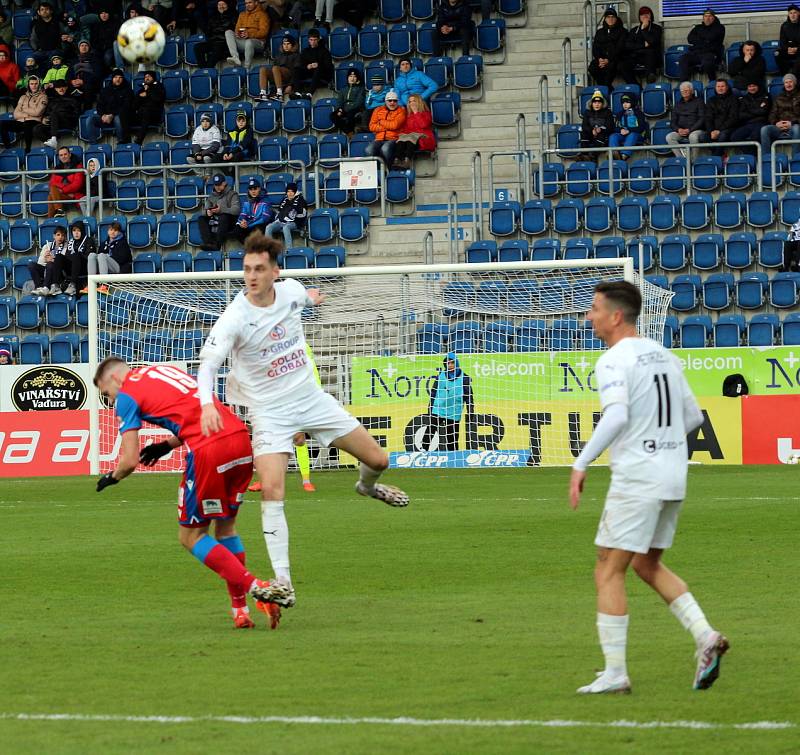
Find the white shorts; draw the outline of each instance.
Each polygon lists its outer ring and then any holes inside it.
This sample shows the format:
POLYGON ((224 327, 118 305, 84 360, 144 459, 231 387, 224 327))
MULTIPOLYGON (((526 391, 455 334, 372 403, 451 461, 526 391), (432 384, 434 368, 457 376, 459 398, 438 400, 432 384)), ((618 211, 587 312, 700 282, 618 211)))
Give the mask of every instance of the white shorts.
POLYGON ((618 549, 638 553, 646 553, 652 548, 665 549, 671 547, 675 534, 682 501, 667 501, 658 499, 637 497, 610 492, 607 497, 594 542, 599 547, 618 549))
POLYGON ((293 453, 293 436, 298 432, 308 432, 321 446, 329 446, 337 439, 356 429, 361 424, 332 396, 320 390, 301 401, 272 407, 250 410, 249 417, 252 427, 252 444, 254 457, 274 453, 293 453))

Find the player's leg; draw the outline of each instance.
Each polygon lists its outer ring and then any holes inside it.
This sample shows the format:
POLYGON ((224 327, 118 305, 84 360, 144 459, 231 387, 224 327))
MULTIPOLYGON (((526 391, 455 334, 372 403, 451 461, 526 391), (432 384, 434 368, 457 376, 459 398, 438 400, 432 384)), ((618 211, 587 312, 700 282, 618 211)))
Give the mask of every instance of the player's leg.
POLYGON ((307 445, 305 433, 300 432, 295 435, 293 440, 295 456, 301 476, 303 489, 307 492, 315 492, 315 488, 310 479, 311 466, 309 449, 307 445))
MULTIPOLYGON (((246 567, 246 555, 244 546, 236 531, 234 519, 229 520, 215 520, 215 537, 219 544, 228 550, 242 565, 246 567)), ((250 617, 249 608, 247 604, 247 593, 240 586, 227 581, 227 587, 231 602, 231 607, 234 620, 234 625, 238 628, 253 628, 255 624, 250 617)))

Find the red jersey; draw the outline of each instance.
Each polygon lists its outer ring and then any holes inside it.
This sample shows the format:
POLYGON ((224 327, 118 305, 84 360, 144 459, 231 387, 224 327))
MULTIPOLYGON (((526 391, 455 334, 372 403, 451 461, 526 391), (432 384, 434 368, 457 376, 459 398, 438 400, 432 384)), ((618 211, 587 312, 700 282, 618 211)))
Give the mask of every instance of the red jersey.
POLYGON ((141 428, 144 421, 169 430, 191 449, 195 450, 228 435, 246 430, 244 423, 226 406, 214 396, 214 403, 220 414, 223 426, 222 430, 207 437, 202 434, 200 421, 202 408, 199 399, 197 382, 189 375, 176 367, 168 365, 153 365, 131 370, 126 377, 116 399, 115 410, 120 422, 120 433, 141 428))

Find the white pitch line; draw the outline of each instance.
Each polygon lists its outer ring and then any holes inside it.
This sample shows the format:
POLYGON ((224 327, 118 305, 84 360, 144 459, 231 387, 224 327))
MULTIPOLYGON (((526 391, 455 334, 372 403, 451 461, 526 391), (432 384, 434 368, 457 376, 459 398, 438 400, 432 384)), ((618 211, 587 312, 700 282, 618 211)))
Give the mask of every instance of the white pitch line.
POLYGON ((685 720, 669 721, 648 721, 644 722, 624 720, 608 721, 549 720, 523 719, 512 720, 498 719, 423 719, 408 717, 385 718, 379 717, 268 716, 264 717, 232 716, 190 716, 75 714, 0 713, 0 720, 70 722, 154 723, 159 724, 193 724, 213 722, 246 725, 275 723, 301 725, 380 725, 414 727, 530 728, 610 728, 633 729, 744 730, 782 730, 798 728, 794 722, 764 721, 737 723, 721 723, 685 720))

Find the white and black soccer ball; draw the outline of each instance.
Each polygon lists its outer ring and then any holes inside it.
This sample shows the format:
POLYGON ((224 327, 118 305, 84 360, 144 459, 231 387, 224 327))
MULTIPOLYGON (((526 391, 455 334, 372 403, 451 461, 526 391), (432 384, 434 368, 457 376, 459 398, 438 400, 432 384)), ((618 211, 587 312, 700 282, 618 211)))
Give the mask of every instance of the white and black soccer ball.
POLYGON ((164 51, 166 36, 162 27, 154 19, 143 16, 137 16, 126 21, 122 24, 118 32, 117 41, 121 55, 128 62, 134 64, 148 64, 155 63, 164 51))

